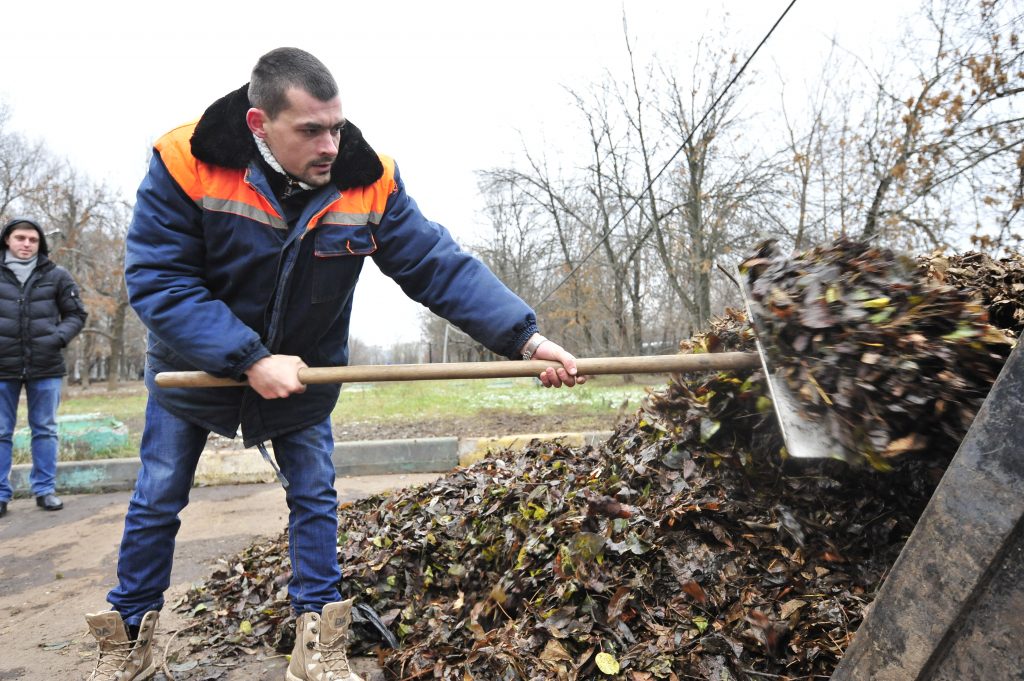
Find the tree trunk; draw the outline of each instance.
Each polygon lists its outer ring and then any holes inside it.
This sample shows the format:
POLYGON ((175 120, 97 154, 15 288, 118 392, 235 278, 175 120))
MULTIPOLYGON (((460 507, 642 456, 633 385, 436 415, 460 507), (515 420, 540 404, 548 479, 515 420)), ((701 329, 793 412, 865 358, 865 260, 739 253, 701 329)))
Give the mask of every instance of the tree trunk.
POLYGON ((120 301, 117 306, 112 322, 112 332, 110 342, 111 350, 107 378, 107 391, 113 391, 117 389, 122 368, 122 360, 124 353, 126 312, 128 305, 127 301, 120 301))

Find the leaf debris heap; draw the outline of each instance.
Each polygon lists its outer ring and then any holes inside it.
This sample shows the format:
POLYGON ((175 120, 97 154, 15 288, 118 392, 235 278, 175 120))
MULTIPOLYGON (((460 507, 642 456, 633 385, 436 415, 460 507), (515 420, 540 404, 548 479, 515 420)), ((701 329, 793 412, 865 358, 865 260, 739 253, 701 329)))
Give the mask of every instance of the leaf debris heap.
MULTIPOLYGON (((457 680, 692 679, 828 678, 931 494, 955 446, 922 456, 895 457, 887 473, 825 460, 784 461, 777 456, 781 441, 758 371, 740 371, 674 378, 599 447, 575 448, 538 440, 522 451, 504 451, 425 486, 368 498, 340 510, 339 560, 343 570, 342 593, 372 607, 402 642, 398 651, 378 650, 388 678, 457 680)), ((286 653, 292 643, 286 588, 289 572, 285 534, 275 540, 257 543, 228 561, 203 584, 195 585, 176 607, 195 616, 198 625, 189 641, 203 678, 217 678, 232 658, 272 647, 286 653)), ((741 313, 729 311, 683 348, 690 353, 753 349, 753 336, 741 313)), ((910 269, 906 279, 873 275, 871 295, 908 298, 925 269, 910 269)), ((991 360, 988 340, 951 351, 969 368, 991 360)), ((366 652, 378 644, 372 628, 357 621, 353 650, 366 652)), ((943 335, 974 327, 963 320, 979 312, 964 300, 954 307, 962 312, 943 335)), ((959 443, 969 424, 957 413, 944 432, 959 443)), ((861 250, 855 272, 878 266, 861 250)), ((862 280, 842 268, 825 281, 862 280)), ((916 393, 931 399, 926 390, 945 389, 923 381, 916 393)), ((829 304, 811 314, 837 315, 840 307, 829 304)), ((799 318, 802 299, 794 296, 787 304, 799 318)), ((943 350, 938 341, 927 341, 928 351, 943 350)))
POLYGON ((918 262, 930 279, 971 294, 985 306, 992 324, 1008 333, 1013 338, 1019 338, 1024 331, 1024 256, 1014 253, 998 260, 982 253, 972 252, 959 255, 947 255, 938 253, 923 257, 918 262))
POLYGON ((914 451, 941 458, 955 451, 1013 347, 1013 336, 989 323, 989 310, 977 294, 985 293, 1005 321, 1020 324, 1020 291, 1016 292, 1016 311, 1006 316, 1007 295, 991 291, 1000 282, 1012 292, 1015 281, 995 281, 998 264, 980 257, 959 259, 961 263, 976 262, 976 287, 956 287, 937 278, 967 277, 969 269, 952 267, 937 256, 922 266, 889 250, 845 240, 792 256, 781 253, 771 241, 740 266, 747 275, 756 315, 764 326, 764 340, 773 364, 803 406, 807 418, 819 421, 842 446, 851 464, 865 460, 878 469, 888 469, 894 459, 914 451))

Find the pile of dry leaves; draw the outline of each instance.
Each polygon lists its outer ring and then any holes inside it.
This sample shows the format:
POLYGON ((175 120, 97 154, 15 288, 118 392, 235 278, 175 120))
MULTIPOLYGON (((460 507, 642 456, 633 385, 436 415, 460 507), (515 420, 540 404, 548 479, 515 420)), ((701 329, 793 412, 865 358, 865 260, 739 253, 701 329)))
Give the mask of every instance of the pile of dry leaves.
POLYGON ((1024 255, 1014 254, 997 260, 983 253, 972 252, 959 255, 948 255, 937 253, 920 259, 920 265, 931 278, 973 295, 986 307, 991 323, 995 326, 1006 331, 1014 338, 1018 338, 1024 330, 1024 255))
MULTIPOLYGON (((574 448, 538 440, 522 451, 505 451, 425 486, 367 499, 340 510, 339 559, 343 569, 342 594, 372 608, 401 642, 397 650, 380 649, 378 631, 364 618, 357 620, 355 651, 379 648, 389 678, 465 680, 684 679, 828 678, 935 487, 951 451, 895 459, 890 473, 834 461, 782 460, 776 455, 782 443, 757 370, 674 378, 599 447, 574 448)), ((290 575, 285 535, 251 546, 194 589, 175 607, 196 617, 191 654, 204 678, 216 678, 212 664, 268 647, 288 652, 292 635, 285 589, 290 575)), ((848 260, 858 273, 853 286, 843 261, 804 280, 826 297, 824 307, 811 295, 771 298, 775 307, 818 324, 778 328, 790 343, 815 352, 832 326, 885 325, 845 306, 874 315, 891 308, 889 319, 927 319, 954 335, 977 330, 965 320, 970 301, 931 293, 910 269, 902 280, 881 272, 877 255, 864 251, 848 260), (927 314, 932 305, 944 311, 945 323, 927 314), (886 296, 887 304, 862 304, 886 296)), ((729 312, 684 348, 692 352, 753 349, 753 337, 741 313, 729 312)), ((942 370, 953 371, 954 358, 973 370, 986 365, 996 343, 985 332, 940 356, 942 370)), ((871 385, 888 385, 911 370, 893 363, 882 344, 877 362, 863 364, 886 372, 871 385)), ((913 362, 923 363, 938 348, 932 334, 910 342, 913 362)), ((960 441, 968 425, 952 403, 947 435, 960 441)), ((947 390, 923 379, 912 390, 935 409, 931 390, 947 390)), ((760 253, 759 278, 776 264, 769 253, 760 253)), ((889 331, 876 329, 871 342, 898 342, 889 331)), ((870 379, 854 373, 848 399, 858 400, 856 385, 870 379)), ((862 346, 868 337, 854 333, 837 341, 862 346)), ((977 380, 953 374, 954 382, 977 380)), ((824 389, 829 378, 815 377, 824 389)))
MULTIPOLYGON (((929 456, 945 456, 957 448, 1012 348, 1012 337, 989 323, 989 311, 973 293, 987 287, 991 299, 1004 306, 1005 294, 991 292, 998 283, 979 261, 974 287, 958 287, 934 277, 923 276, 916 262, 879 247, 844 240, 794 255, 782 253, 772 242, 762 246, 757 254, 743 263, 757 316, 762 320, 766 348, 791 390, 806 409, 842 445, 852 463, 864 459, 877 468, 887 468, 894 458, 913 452, 927 452, 929 456)), ((943 270, 946 278, 967 270, 947 267, 943 270)), ((942 260, 932 260, 932 271, 939 276, 942 260)))

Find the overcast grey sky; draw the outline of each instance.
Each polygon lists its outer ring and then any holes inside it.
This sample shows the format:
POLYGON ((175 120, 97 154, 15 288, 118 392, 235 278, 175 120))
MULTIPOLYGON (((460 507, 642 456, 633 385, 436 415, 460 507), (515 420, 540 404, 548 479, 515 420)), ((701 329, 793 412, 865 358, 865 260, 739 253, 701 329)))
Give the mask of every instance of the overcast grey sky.
MULTIPOLYGON (((48 147, 94 180, 107 182, 131 198, 145 170, 149 146, 162 132, 199 115, 212 100, 246 82, 256 57, 274 47, 292 45, 311 51, 329 66, 340 83, 344 111, 378 151, 396 157, 409 191, 430 218, 444 224, 462 241, 472 240, 477 209, 475 170, 509 164, 524 141, 559 148, 575 118, 564 87, 583 87, 626 65, 623 14, 641 61, 652 55, 680 66, 697 37, 718 35, 723 25, 741 56, 747 56, 790 0, 522 0, 512 3, 391 0, 387 2, 197 2, 40 2, 5 3, 0 48, 0 97, 12 110, 12 129, 47 142, 48 147)), ((781 72, 794 84, 813 77, 833 34, 850 50, 865 58, 881 51, 897 34, 902 19, 919 6, 917 0, 800 0, 752 65, 768 79, 781 72)), ((419 338, 418 307, 369 265, 356 295, 353 335, 374 345, 419 338)))

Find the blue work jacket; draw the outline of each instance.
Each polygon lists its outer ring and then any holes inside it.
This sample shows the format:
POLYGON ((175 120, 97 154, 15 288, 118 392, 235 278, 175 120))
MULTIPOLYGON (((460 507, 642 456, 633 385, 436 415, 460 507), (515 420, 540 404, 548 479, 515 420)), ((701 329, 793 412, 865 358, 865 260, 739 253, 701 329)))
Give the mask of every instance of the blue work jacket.
POLYGON ((153 382, 157 372, 199 370, 240 380, 255 361, 271 354, 298 355, 309 367, 346 365, 353 292, 367 256, 409 296, 450 321, 496 353, 512 358, 537 328, 534 312, 474 257, 461 249, 444 227, 425 218, 408 194, 392 159, 374 153, 353 124, 346 125, 330 185, 314 190, 294 225, 290 226, 257 158, 258 153, 244 119, 248 101, 245 86, 212 104, 199 121, 173 130, 156 143, 149 170, 139 189, 126 249, 126 277, 131 304, 149 331, 146 381, 152 395, 165 409, 209 430, 232 438, 240 426, 246 446, 321 422, 335 408, 340 385, 310 385, 304 393, 278 400, 264 400, 251 388, 163 388, 153 382))

